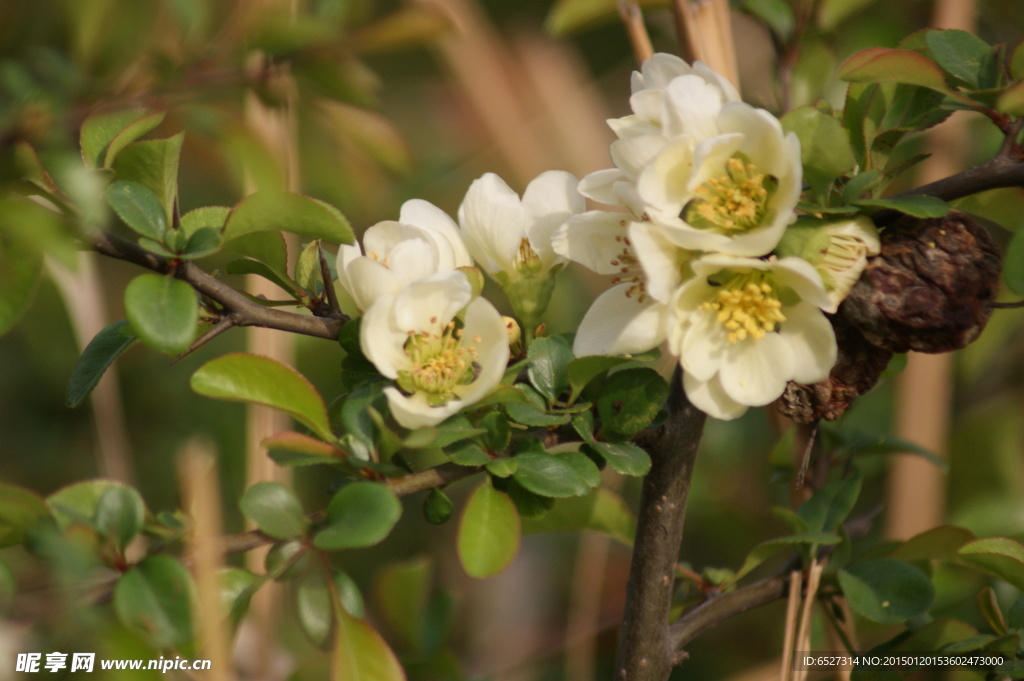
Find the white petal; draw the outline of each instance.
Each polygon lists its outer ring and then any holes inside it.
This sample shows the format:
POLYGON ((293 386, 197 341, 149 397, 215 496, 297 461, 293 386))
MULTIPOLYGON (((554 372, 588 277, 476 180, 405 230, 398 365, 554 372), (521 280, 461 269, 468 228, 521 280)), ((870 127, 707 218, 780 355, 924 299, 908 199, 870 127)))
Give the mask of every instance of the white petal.
POLYGON ((541 258, 546 268, 550 268, 558 259, 551 246, 552 234, 574 214, 582 213, 586 208, 585 198, 577 191, 579 182, 575 176, 565 171, 547 171, 538 176, 527 186, 522 199, 522 204, 526 221, 526 233, 534 250, 541 258))
POLYGON ((409 360, 404 351, 404 344, 407 337, 401 330, 394 327, 392 314, 394 302, 394 295, 384 294, 364 313, 360 326, 360 346, 364 355, 377 369, 384 376, 391 379, 397 378, 398 371, 409 368, 409 360))
POLYGON ((508 365, 509 353, 509 344, 507 332, 502 317, 491 303, 482 298, 477 298, 467 307, 463 332, 463 344, 474 344, 478 352, 476 362, 480 370, 471 384, 459 386, 454 389, 464 406, 468 406, 478 401, 500 382, 508 365))
POLYGON ((448 271, 436 274, 408 285, 396 296, 394 303, 394 325, 400 330, 406 332, 413 331, 434 330, 450 321, 470 301, 472 294, 470 285, 464 274, 459 271, 448 271))
POLYGON ((641 65, 641 76, 637 84, 647 89, 656 88, 664 89, 677 77, 693 73, 693 69, 681 57, 668 53, 655 53, 641 65))
POLYGON ((742 146, 744 139, 742 135, 733 133, 720 135, 703 140, 695 147, 692 160, 693 168, 687 189, 690 194, 699 186, 710 180, 719 178, 726 174, 726 163, 742 146))
POLYGON ((792 378, 796 382, 806 384, 818 382, 827 378, 837 359, 837 343, 832 325, 820 310, 807 303, 801 304, 783 309, 786 319, 780 326, 780 335, 788 344, 796 360, 792 378))
POLYGON ((394 387, 385 387, 384 393, 388 400, 390 410, 396 421, 405 428, 413 429, 436 425, 458 411, 464 406, 460 400, 451 400, 443 405, 437 406, 430 405, 423 393, 416 393, 406 396, 394 387))
POLYGON ((434 242, 426 237, 422 239, 409 239, 395 245, 388 257, 388 268, 402 287, 417 280, 425 278, 439 271, 438 253, 434 242))
POLYGON ((665 112, 662 119, 666 129, 666 134, 670 136, 685 134, 699 140, 710 138, 720 133, 717 118, 722 109, 723 101, 722 91, 699 76, 687 75, 674 78, 666 89, 665 112))
POLYGON ((616 141, 612 143, 609 150, 613 163, 627 178, 636 179, 644 168, 658 157, 668 145, 666 138, 659 134, 650 134, 648 135, 638 135, 616 141))
POLYGON ((690 142, 685 136, 664 147, 653 161, 647 164, 640 173, 637 179, 637 190, 644 202, 676 216, 691 196, 688 188, 693 170, 693 150, 690 142))
POLYGON ((466 246, 476 261, 491 273, 514 270, 514 260, 525 234, 523 209, 519 196, 499 177, 491 172, 472 182, 459 209, 459 221, 466 246))
POLYGON ((621 265, 619 259, 625 247, 624 241, 631 218, 628 214, 602 211, 592 211, 571 217, 552 237, 552 246, 557 253, 600 274, 615 274, 620 272, 621 265))
POLYGON ((709 83, 719 88, 722 92, 726 102, 737 102, 741 100, 739 93, 733 84, 716 72, 711 69, 708 65, 701 61, 696 61, 693 65, 693 71, 702 77, 709 83))
POLYGON ((465 266, 473 266, 473 261, 460 235, 458 227, 454 220, 438 207, 427 201, 419 199, 411 199, 402 204, 399 221, 420 227, 437 236, 447 244, 452 254, 452 260, 450 264, 447 260, 444 247, 438 247, 441 258, 439 265, 440 269, 452 269, 465 266))
POLYGON ((769 403, 780 396, 785 388, 787 381, 791 379, 795 368, 795 360, 789 346, 778 333, 770 333, 760 340, 749 338, 730 345, 726 349, 726 355, 719 373, 719 379, 725 392, 737 402, 751 406, 761 406, 769 403))
POLYGON ((573 349, 576 356, 637 354, 658 346, 666 337, 667 306, 650 300, 640 304, 635 297, 626 296, 631 284, 620 284, 606 291, 597 298, 582 320, 577 332, 573 349))
POLYGON ((695 406, 714 418, 722 420, 732 420, 742 415, 747 411, 748 407, 735 401, 727 395, 716 377, 708 381, 700 381, 684 371, 683 378, 684 388, 688 398, 695 406))
POLYGON ((648 293, 661 302, 668 303, 684 279, 692 276, 688 264, 695 254, 691 251, 680 248, 665 236, 664 230, 648 222, 634 222, 629 227, 629 235, 634 251, 642 266, 646 278, 645 286, 648 293))
POLYGON ((611 168, 590 173, 581 180, 577 190, 585 196, 599 202, 611 205, 618 204, 618 198, 614 190, 615 183, 625 177, 621 170, 617 168, 611 168))
POLYGON ((348 282, 347 289, 358 309, 364 311, 368 310, 381 295, 388 294, 395 295, 401 290, 402 285, 389 269, 378 262, 366 257, 361 257, 351 262, 346 269, 346 274, 348 282))
POLYGON ((801 299, 816 307, 823 308, 829 307, 831 303, 820 274, 809 262, 798 257, 792 256, 777 260, 772 268, 776 281, 781 285, 793 289, 801 299))
POLYGON ((698 380, 707 381, 720 371, 728 347, 727 334, 723 326, 718 322, 714 313, 709 311, 699 311, 690 318, 690 323, 683 335, 681 346, 676 349, 683 368, 698 380))

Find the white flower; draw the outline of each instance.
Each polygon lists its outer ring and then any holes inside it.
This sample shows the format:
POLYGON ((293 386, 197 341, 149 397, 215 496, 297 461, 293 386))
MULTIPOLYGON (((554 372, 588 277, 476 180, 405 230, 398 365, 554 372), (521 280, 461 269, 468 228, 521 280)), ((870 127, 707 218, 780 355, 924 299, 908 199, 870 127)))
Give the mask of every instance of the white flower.
POLYGON ((396 294, 410 283, 440 271, 472 266, 472 260, 460 237, 454 221, 438 208, 423 200, 413 199, 402 205, 399 221, 383 221, 368 228, 364 235, 362 249, 358 244, 341 246, 337 258, 337 269, 339 282, 353 298, 359 311, 366 311, 379 296, 386 293, 396 294))
POLYGON ((502 378, 509 357, 509 343, 505 323, 493 305, 481 298, 473 299, 470 283, 461 271, 446 271, 412 282, 396 295, 383 293, 365 313, 360 330, 360 345, 364 354, 384 376, 395 381, 397 386, 384 389, 392 413, 397 422, 408 429, 434 425, 484 397, 502 378), (455 317, 464 307, 465 311, 461 324, 455 317))
POLYGON ((819 275, 810 264, 799 258, 765 260, 709 254, 692 264, 696 276, 680 288, 673 308, 679 322, 669 333, 669 344, 684 370, 684 387, 692 403, 715 418, 732 419, 742 414, 749 407, 766 405, 780 396, 789 380, 807 384, 825 380, 835 362, 837 349, 833 328, 820 309, 830 304, 819 275))
POLYGON ((785 135, 778 120, 769 113, 741 103, 731 103, 723 106, 714 120, 715 134, 699 137, 687 133, 676 137, 642 168, 637 179, 637 192, 647 216, 654 222, 665 226, 675 242, 684 247, 747 256, 761 256, 772 250, 795 217, 794 212, 802 187, 802 172, 799 143, 794 134, 785 135))
POLYGON ((694 254, 676 246, 663 235, 660 229, 648 223, 636 222, 626 213, 593 211, 573 217, 555 233, 552 242, 556 252, 600 274, 612 275, 612 287, 599 296, 585 315, 577 332, 573 350, 577 356, 640 353, 656 347, 665 340, 668 328, 671 300, 677 288, 690 275, 689 264, 694 254))
POLYGON ((873 222, 864 215, 848 219, 828 222, 812 218, 802 218, 787 229, 775 251, 778 256, 796 256, 805 259, 815 267, 822 279, 830 299, 830 305, 824 308, 826 312, 834 312, 856 282, 867 265, 867 257, 880 253, 880 243, 877 230, 873 222))

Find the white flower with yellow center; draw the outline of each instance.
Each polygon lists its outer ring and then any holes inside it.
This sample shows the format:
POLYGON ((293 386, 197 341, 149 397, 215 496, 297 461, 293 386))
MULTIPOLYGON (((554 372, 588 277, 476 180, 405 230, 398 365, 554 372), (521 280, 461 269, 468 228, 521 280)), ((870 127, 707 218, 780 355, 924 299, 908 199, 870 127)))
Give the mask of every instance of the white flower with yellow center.
POLYGON ((461 271, 446 271, 412 282, 397 294, 383 293, 364 314, 360 330, 360 343, 363 353, 382 375, 394 381, 395 385, 384 389, 392 414, 398 423, 409 429, 435 425, 481 399, 501 381, 509 356, 509 340, 505 322, 492 304, 481 298, 473 299, 470 283, 461 271), (465 308, 461 319, 455 317, 465 308))
POLYGON ((385 293, 396 294, 410 283, 438 272, 472 265, 472 260, 460 237, 454 221, 440 209, 425 201, 414 199, 403 204, 398 221, 383 221, 368 228, 364 234, 362 248, 357 244, 340 246, 337 258, 338 283, 351 295, 359 311, 366 311, 379 296, 385 293))
POLYGON ((728 420, 743 414, 748 407, 765 405, 780 397, 788 381, 808 384, 826 379, 837 358, 837 346, 832 326, 821 310, 831 304, 820 277, 811 265, 798 257, 764 260, 723 255, 707 255, 691 264, 696 276, 681 287, 673 304, 677 324, 669 331, 669 344, 684 371, 684 386, 691 402, 711 416, 728 420))
POLYGON ((458 211, 461 234, 473 258, 502 286, 516 314, 524 323, 525 331, 530 332, 547 306, 553 287, 553 276, 564 266, 565 260, 551 248, 552 234, 573 215, 585 211, 585 200, 577 191, 578 180, 571 174, 563 171, 546 171, 530 182, 521 199, 501 178, 492 173, 487 173, 472 183, 458 211))
POLYGON ((584 317, 577 332, 573 349, 576 356, 641 353, 658 346, 665 340, 668 329, 671 299, 679 286, 690 274, 689 263, 695 254, 675 246, 653 225, 632 220, 628 213, 593 211, 573 217, 555 233, 552 243, 555 251, 599 274, 611 275, 611 287, 597 298, 584 317))

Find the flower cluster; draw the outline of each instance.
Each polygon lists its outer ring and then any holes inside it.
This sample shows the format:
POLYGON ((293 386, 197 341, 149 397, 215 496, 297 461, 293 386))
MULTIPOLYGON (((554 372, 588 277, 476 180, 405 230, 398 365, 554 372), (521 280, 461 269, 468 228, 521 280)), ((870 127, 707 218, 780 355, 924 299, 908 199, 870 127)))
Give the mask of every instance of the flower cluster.
POLYGON ((493 304, 477 296, 469 272, 477 262, 505 290, 515 313, 530 334, 549 303, 555 275, 563 268, 566 260, 551 249, 551 234, 572 215, 584 211, 584 199, 577 191, 578 180, 566 172, 550 171, 537 176, 521 198, 497 176, 489 173, 472 183, 459 210, 459 225, 438 207, 417 198, 402 205, 398 221, 379 222, 366 230, 361 244, 341 246, 337 258, 338 280, 363 316, 360 332, 361 351, 393 385, 384 389, 391 412, 400 425, 410 428, 434 425, 481 399, 500 382, 509 358, 510 341, 520 330, 501 316, 493 304))
POLYGON ((879 252, 875 229, 865 218, 826 225, 816 220, 795 224, 797 203, 803 186, 799 140, 767 112, 741 102, 735 89, 700 62, 692 66, 673 56, 658 53, 633 75, 632 115, 609 122, 618 139, 610 146, 614 168, 587 175, 579 189, 588 198, 618 207, 618 211, 593 211, 572 217, 554 236, 554 251, 595 271, 613 275, 612 287, 597 299, 581 323, 574 347, 576 355, 631 354, 663 345, 680 361, 686 393, 693 403, 714 417, 729 419, 779 398, 789 380, 807 384, 825 379, 836 359, 836 340, 825 312, 834 312, 866 264, 866 256, 879 252))

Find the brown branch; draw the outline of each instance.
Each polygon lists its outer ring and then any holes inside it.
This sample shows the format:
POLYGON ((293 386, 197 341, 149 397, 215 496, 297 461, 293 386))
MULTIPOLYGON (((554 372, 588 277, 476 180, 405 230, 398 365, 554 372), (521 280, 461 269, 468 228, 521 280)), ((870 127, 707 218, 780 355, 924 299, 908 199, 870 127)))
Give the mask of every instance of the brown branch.
POLYGON ((215 278, 189 261, 178 261, 149 252, 134 243, 116 235, 105 232, 99 232, 89 238, 90 246, 98 252, 109 257, 126 261, 161 274, 171 274, 191 285, 195 290, 222 305, 225 310, 225 317, 230 319, 234 326, 256 326, 276 329, 329 340, 336 340, 343 324, 347 321, 347 317, 318 317, 294 313, 263 306, 236 289, 215 278))
POLYGON ((669 417, 665 425, 637 441, 651 454, 652 468, 644 481, 638 517, 638 524, 626 597, 615 677, 619 681, 663 681, 668 677, 675 659, 669 637, 668 621, 686 505, 696 453, 706 415, 691 404, 683 391, 679 370, 673 377, 668 405, 669 417))

